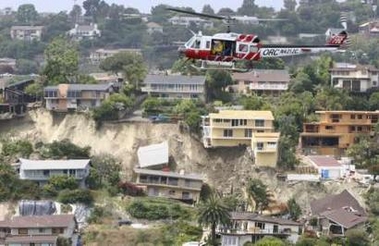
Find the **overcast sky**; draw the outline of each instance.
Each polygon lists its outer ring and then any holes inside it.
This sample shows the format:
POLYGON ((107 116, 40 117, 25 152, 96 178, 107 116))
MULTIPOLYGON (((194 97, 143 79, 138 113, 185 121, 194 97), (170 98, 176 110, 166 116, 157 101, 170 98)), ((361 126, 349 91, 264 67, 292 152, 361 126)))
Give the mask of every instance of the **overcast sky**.
MULTIPOLYGON (((150 12, 151 7, 160 4, 169 4, 173 6, 186 6, 194 8, 197 11, 201 11, 202 7, 205 3, 210 5, 217 11, 222 7, 228 7, 234 10, 241 6, 243 0, 209 0, 205 1, 201 0, 104 0, 109 4, 113 3, 122 4, 127 7, 131 7, 138 8, 141 12, 146 13, 150 12)), ((58 12, 64 10, 71 10, 74 3, 82 5, 83 0, 76 0, 78 1, 70 0, 0 0, 0 8, 11 7, 16 10, 19 5, 29 3, 34 4, 38 12, 58 12)), ((276 9, 280 9, 282 5, 283 0, 255 0, 256 5, 273 7, 276 9)))

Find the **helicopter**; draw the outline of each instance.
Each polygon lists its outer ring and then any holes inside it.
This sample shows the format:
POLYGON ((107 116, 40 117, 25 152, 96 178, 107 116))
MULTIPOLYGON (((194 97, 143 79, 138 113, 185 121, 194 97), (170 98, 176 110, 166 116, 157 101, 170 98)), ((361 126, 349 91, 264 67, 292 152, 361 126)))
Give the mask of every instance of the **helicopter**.
MULTIPOLYGON (((203 35, 200 30, 199 33, 192 32, 193 36, 183 45, 179 46, 178 51, 180 55, 185 56, 188 60, 197 61, 201 60, 201 67, 191 65, 199 70, 212 69, 212 67, 232 70, 237 72, 242 70, 235 67, 236 61, 256 61, 266 57, 280 57, 319 53, 326 51, 336 52, 344 48, 344 45, 348 38, 346 22, 342 23, 344 29, 334 29, 327 33, 327 39, 325 44, 321 45, 294 45, 272 44, 263 44, 257 34, 239 34, 230 31, 230 23, 233 21, 239 21, 234 17, 200 13, 171 7, 165 9, 172 11, 207 18, 222 20, 227 24, 227 33, 218 33, 211 36, 203 35)), ((283 19, 262 19, 265 21, 283 21, 283 19)))

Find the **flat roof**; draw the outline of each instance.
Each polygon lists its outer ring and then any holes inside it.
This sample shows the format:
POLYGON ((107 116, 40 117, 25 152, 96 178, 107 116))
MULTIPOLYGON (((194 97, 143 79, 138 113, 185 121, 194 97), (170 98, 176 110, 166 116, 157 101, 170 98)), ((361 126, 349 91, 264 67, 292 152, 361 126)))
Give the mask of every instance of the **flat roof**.
POLYGON ((275 120, 271 111, 264 111, 244 110, 222 110, 218 113, 213 113, 209 114, 210 118, 234 119, 254 119, 271 120, 275 120))
POLYGON ((141 167, 147 167, 164 164, 167 164, 169 160, 169 152, 168 141, 166 141, 161 143, 146 146, 138 148, 137 154, 140 168, 141 167))
POLYGON ((147 75, 144 81, 144 84, 193 84, 204 85, 205 83, 206 77, 204 76, 194 76, 174 75, 147 75))
POLYGON ((178 178, 187 179, 198 180, 203 181, 204 179, 202 175, 198 174, 191 173, 187 174, 187 173, 182 174, 174 172, 161 171, 145 169, 135 168, 134 171, 135 173, 140 174, 154 175, 158 176, 162 176, 178 178))
POLYGON ((379 114, 379 110, 373 111, 354 111, 342 110, 339 110, 335 111, 315 111, 315 113, 322 114, 327 113, 331 114, 335 114, 342 113, 340 114, 346 113, 363 114, 379 114))
POLYGON ((7 237, 5 241, 6 244, 11 244, 9 243, 16 244, 26 244, 30 243, 45 244, 55 244, 57 241, 58 236, 42 235, 36 235, 30 236, 32 235, 28 236, 15 236, 7 237))
POLYGON ((338 162, 334 157, 330 156, 320 156, 314 155, 316 156, 307 156, 307 157, 315 166, 322 167, 342 167, 341 163, 338 162))
MULTIPOLYGON (((68 90, 71 91, 106 91, 111 87, 114 85, 111 83, 107 84, 67 84, 68 86, 68 90)), ((48 86, 43 89, 46 91, 58 90, 59 88, 59 86, 48 86)))
POLYGON ((234 73, 232 74, 232 78, 233 80, 242 81, 247 81, 254 82, 252 81, 277 82, 285 82, 289 83, 290 79, 290 76, 287 70, 283 70, 267 69, 269 70, 261 69, 256 69, 251 72, 247 73, 234 73))
POLYGON ((65 160, 30 160, 21 158, 19 159, 20 163, 20 168, 23 170, 52 170, 73 169, 85 169, 88 164, 89 166, 90 160, 90 159, 65 160))

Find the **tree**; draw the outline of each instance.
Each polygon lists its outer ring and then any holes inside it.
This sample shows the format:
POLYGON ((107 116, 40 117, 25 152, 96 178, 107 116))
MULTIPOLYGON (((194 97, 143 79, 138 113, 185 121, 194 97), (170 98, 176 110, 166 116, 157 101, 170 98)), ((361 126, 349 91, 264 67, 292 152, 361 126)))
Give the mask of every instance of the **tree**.
POLYGON ((279 140, 278 149, 278 157, 277 166, 285 170, 294 170, 295 168, 300 162, 296 156, 296 148, 294 145, 293 141, 289 135, 282 135, 279 140))
POLYGON ((243 2, 240 8, 238 8, 237 13, 240 15, 253 16, 255 15, 257 10, 258 10, 258 6, 255 4, 255 0, 243 0, 243 2))
POLYGON ((82 148, 74 144, 69 140, 65 139, 60 141, 55 141, 51 143, 44 145, 42 151, 41 155, 46 158, 60 159, 64 158, 71 159, 82 159, 89 158, 90 154, 90 149, 92 149, 88 146, 82 148))
POLYGON ((38 64, 34 61, 26 59, 18 59, 16 62, 16 68, 17 74, 26 75, 30 74, 34 74, 38 73, 38 64))
POLYGON ((41 98, 43 95, 43 84, 38 82, 35 82, 29 85, 25 88, 25 93, 29 95, 34 96, 37 98, 35 99, 41 98))
POLYGON ((222 95, 228 85, 231 85, 233 81, 231 76, 229 72, 225 70, 209 70, 208 72, 207 70, 206 78, 207 86, 210 96, 214 99, 222 99, 222 95))
POLYGON ((230 224, 230 218, 229 209, 222 202, 221 198, 217 194, 213 194, 206 200, 200 203, 198 209, 198 221, 201 226, 211 226, 211 245, 218 246, 216 239, 216 229, 217 225, 226 225, 230 224))
POLYGON ((98 189, 104 187, 112 186, 116 187, 119 183, 121 179, 120 177, 121 167, 121 163, 112 156, 107 154, 101 154, 92 157, 91 162, 91 166, 90 173, 86 181, 90 189, 98 189))
POLYGON ((12 140, 8 140, 2 143, 2 153, 4 156, 13 157, 17 157, 28 158, 33 152, 34 151, 33 146, 31 142, 27 140, 18 140, 10 141, 12 140))
POLYGON ((265 236, 264 238, 260 240, 256 243, 253 245, 258 246, 285 246, 286 244, 281 240, 277 238, 269 236, 265 236))
POLYGON ((210 6, 212 5, 206 4, 205 4, 202 9, 202 13, 207 14, 215 14, 215 13, 212 7, 210 6))
POLYGON ((53 84, 66 83, 70 82, 70 77, 77 75, 78 71, 79 56, 76 48, 73 44, 61 37, 57 37, 46 47, 45 54, 46 64, 43 70, 43 74, 47 77, 49 84, 53 84))
POLYGON ((56 191, 60 191, 66 189, 73 190, 78 188, 78 184, 75 178, 70 176, 58 175, 57 175, 49 178, 48 183, 49 184, 53 186, 56 191))
POLYGON ((295 198, 292 198, 287 201, 287 205, 289 210, 290 218, 293 220, 298 220, 302 213, 301 208, 296 201, 295 198))
POLYGON ((16 16, 18 21, 19 22, 23 24, 32 24, 36 21, 38 17, 38 13, 36 10, 34 5, 32 4, 24 4, 19 6, 17 12, 16 16))
POLYGON ((75 4, 69 14, 70 18, 75 22, 73 23, 77 23, 78 19, 82 14, 82 9, 80 5, 77 5, 75 4))
POLYGON ((284 0, 284 7, 288 10, 292 12, 293 11, 295 11, 296 5, 297 5, 296 0, 284 0))
POLYGON ((351 229, 347 231, 345 235, 346 235, 347 241, 349 246, 366 246, 370 245, 370 241, 368 235, 364 230, 360 229, 351 229))
POLYGON ((371 94, 369 100, 369 104, 370 110, 378 110, 379 108, 379 92, 375 92, 371 94))
POLYGON ((235 13, 232 9, 228 8, 221 8, 217 14, 217 15, 228 16, 234 15, 235 13))
POLYGON ((147 73, 147 69, 144 63, 143 58, 141 55, 129 52, 122 52, 107 58, 101 62, 99 66, 102 70, 106 71, 110 71, 116 74, 122 71, 127 82, 134 86, 137 89, 139 84, 143 81, 147 73))
POLYGON ((347 155, 353 158, 354 160, 355 165, 359 168, 368 168, 372 166, 377 165, 379 162, 379 148, 376 141, 374 141, 376 138, 371 139, 370 137, 366 136, 360 136, 358 139, 359 141, 351 146, 347 149, 347 155))
POLYGON ((250 199, 254 199, 255 205, 254 209, 260 211, 261 211, 267 207, 269 203, 269 197, 267 193, 267 187, 261 180, 257 179, 250 179, 248 183, 247 188, 247 192, 250 198, 250 199))

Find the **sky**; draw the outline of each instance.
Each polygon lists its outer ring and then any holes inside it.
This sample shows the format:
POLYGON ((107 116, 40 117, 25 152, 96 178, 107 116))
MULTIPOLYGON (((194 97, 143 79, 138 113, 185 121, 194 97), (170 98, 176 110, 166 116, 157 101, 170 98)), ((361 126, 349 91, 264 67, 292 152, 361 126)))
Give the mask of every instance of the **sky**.
MULTIPOLYGON (((149 13, 152 6, 155 6, 161 4, 168 4, 174 6, 185 6, 194 8, 197 11, 201 11, 204 4, 210 4, 216 12, 223 7, 228 7, 234 10, 241 6, 243 0, 209 0, 205 1, 201 0, 104 0, 109 4, 115 3, 118 4, 122 4, 127 7, 131 7, 139 9, 143 13, 149 13)), ((7 7, 11 7, 16 11, 19 5, 29 3, 34 4, 38 12, 58 12, 64 10, 71 10, 74 3, 82 5, 83 0, 15 0, 0 0, 0 9, 7 7)), ((255 0, 255 3, 260 6, 264 6, 273 7, 278 10, 282 7, 283 0, 255 0)))

